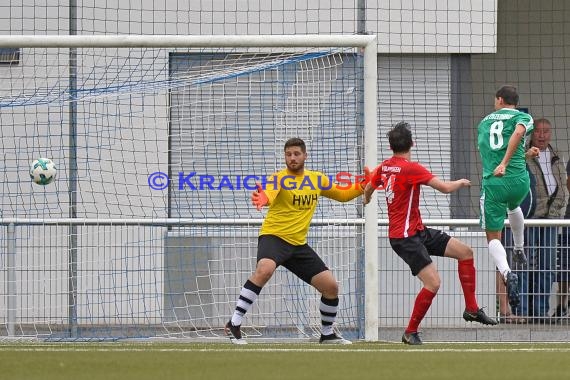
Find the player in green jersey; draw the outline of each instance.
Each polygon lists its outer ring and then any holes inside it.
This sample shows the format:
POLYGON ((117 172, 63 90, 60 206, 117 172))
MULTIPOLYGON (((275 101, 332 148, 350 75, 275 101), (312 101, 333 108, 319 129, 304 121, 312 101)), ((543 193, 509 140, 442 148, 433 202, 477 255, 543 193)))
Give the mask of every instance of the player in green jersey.
POLYGON ((501 232, 504 226, 505 212, 507 213, 513 234, 514 248, 513 260, 521 262, 526 262, 523 248, 524 244, 524 216, 519 206, 529 192, 530 182, 525 162, 527 157, 534 157, 538 155, 538 148, 531 148, 525 154, 524 141, 525 137, 531 133, 534 127, 532 116, 516 109, 519 99, 516 87, 505 85, 496 92, 494 105, 495 111, 484 118, 478 125, 478 146, 482 161, 483 173, 482 177, 480 201, 480 226, 485 230, 490 254, 493 259, 498 270, 504 278, 511 307, 516 308, 520 302, 517 275, 511 272, 507 259, 506 251, 501 242, 501 232))

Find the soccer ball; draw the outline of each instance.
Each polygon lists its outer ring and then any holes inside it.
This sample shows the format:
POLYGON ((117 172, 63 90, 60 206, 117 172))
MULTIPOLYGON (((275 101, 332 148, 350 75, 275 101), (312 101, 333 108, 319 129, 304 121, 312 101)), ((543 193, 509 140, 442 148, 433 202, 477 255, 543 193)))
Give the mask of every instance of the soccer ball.
POLYGON ((56 167, 54 163, 51 159, 45 158, 40 158, 32 162, 30 169, 30 177, 34 183, 41 185, 45 185, 49 184, 54 181, 57 172, 56 167))

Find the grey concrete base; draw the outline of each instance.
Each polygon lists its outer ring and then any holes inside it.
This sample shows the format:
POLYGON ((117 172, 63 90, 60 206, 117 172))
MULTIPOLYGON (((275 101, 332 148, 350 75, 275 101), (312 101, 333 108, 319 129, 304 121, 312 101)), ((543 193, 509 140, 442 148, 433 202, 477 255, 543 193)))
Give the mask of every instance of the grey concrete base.
MULTIPOLYGON (((421 338, 425 343, 432 342, 559 342, 566 342, 570 341, 570 327, 566 325, 565 326, 551 325, 545 326, 528 324, 526 325, 499 325, 490 327, 472 328, 432 328, 420 329, 421 338)), ((403 333, 403 329, 391 328, 381 328, 379 331, 379 340, 386 341, 400 342, 403 333)))

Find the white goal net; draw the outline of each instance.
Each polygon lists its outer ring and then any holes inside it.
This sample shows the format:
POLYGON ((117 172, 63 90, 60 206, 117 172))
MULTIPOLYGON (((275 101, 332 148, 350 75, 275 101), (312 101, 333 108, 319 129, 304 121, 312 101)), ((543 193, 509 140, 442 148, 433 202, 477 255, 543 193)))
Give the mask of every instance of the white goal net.
MULTIPOLYGON (((0 339, 93 340, 136 338, 217 338, 223 336, 222 328, 233 311, 241 287, 255 267, 258 228, 264 215, 250 206, 248 197, 256 181, 284 166, 283 144, 290 137, 302 137, 308 145, 307 167, 332 176, 361 174, 365 162, 375 162, 375 150, 365 149, 365 123, 376 129, 374 103, 365 93, 365 63, 371 56, 362 53, 372 37, 354 36, 314 40, 277 40, 244 38, 230 47, 205 39, 184 45, 180 39, 158 41, 99 38, 39 39, 20 37, 0 38, 0 46, 19 47, 18 59, 0 69, 0 150, 2 154, 0 301, 0 339), (51 158, 57 167, 57 179, 44 187, 31 182, 28 166, 39 157, 51 158), (374 112, 373 117, 365 113, 366 105, 374 112)), ((363 208, 359 200, 344 204, 321 199, 308 241, 334 272, 340 282, 341 298, 338 326, 348 337, 361 338, 365 335, 366 314, 364 274, 365 250, 363 208)), ((318 333, 320 324, 317 291, 280 268, 244 321, 243 330, 247 337, 307 339, 318 333)))

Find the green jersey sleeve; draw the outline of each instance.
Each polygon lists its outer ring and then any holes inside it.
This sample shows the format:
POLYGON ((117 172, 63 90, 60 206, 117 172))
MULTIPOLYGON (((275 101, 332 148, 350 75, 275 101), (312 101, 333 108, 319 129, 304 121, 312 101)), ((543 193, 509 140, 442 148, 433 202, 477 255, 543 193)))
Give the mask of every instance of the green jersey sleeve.
POLYGON ((531 115, 523 112, 519 112, 515 117, 515 126, 519 124, 525 126, 526 130, 526 135, 529 135, 534 129, 533 119, 531 115))

